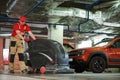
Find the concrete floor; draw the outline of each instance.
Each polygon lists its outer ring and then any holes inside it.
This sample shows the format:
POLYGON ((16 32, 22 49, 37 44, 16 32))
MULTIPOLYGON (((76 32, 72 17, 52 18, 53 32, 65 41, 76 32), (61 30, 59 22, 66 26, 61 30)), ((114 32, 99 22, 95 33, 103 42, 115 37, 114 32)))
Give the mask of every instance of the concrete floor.
POLYGON ((80 73, 66 74, 46 74, 48 73, 44 74, 24 74, 17 72, 13 74, 11 74, 7 72, 0 71, 0 80, 120 80, 120 73, 103 73, 97 74, 88 72, 80 73))
POLYGON ((0 74, 0 80, 120 80, 120 74, 118 73, 111 73, 107 74, 109 73, 95 74, 91 73, 87 73, 75 74, 77 73, 71 74, 41 74, 43 75, 39 74, 35 74, 31 75, 25 74, 16 73, 14 74, 0 74))
POLYGON ((0 80, 120 80, 120 73, 103 73, 97 74, 89 72, 78 73, 64 74, 52 74, 48 73, 44 74, 23 74, 18 71, 19 72, 15 71, 17 72, 13 74, 8 73, 8 69, 3 69, 5 70, 0 70, 0 80))

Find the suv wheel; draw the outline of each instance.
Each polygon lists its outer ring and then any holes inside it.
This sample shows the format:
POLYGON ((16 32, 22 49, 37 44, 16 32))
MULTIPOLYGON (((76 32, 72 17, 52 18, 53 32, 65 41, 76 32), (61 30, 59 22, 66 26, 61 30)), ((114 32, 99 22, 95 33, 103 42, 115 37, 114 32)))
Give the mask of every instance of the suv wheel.
POLYGON ((90 64, 90 71, 91 69, 93 73, 101 73, 105 70, 106 64, 106 63, 103 57, 95 56, 97 57, 93 57, 91 60, 89 66, 90 64))

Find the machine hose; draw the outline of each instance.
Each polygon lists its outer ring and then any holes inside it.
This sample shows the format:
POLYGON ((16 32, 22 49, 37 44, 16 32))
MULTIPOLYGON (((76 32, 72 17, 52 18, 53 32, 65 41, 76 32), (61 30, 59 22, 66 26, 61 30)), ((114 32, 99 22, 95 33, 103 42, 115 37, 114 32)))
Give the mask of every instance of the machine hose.
POLYGON ((50 60, 51 63, 54 64, 54 60, 49 56, 46 54, 45 53, 39 52, 39 54, 44 56, 49 60, 50 60))

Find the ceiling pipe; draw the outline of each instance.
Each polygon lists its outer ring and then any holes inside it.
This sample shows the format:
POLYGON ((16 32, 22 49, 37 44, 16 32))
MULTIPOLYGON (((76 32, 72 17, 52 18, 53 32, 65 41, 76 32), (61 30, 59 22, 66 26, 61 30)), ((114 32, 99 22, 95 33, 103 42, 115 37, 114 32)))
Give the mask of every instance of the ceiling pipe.
POLYGON ((25 12, 24 16, 27 16, 29 14, 36 8, 46 0, 41 0, 39 1, 31 8, 25 12))
POLYGON ((97 34, 102 34, 111 35, 109 36, 114 35, 120 35, 115 33, 110 33, 100 32, 96 32, 90 31, 92 32, 88 31, 83 31, 85 32, 80 31, 79 33, 84 33, 97 34))
MULTIPOLYGON (((35 24, 41 24, 54 25, 61 25, 68 26, 68 24, 55 23, 43 22, 31 21, 26 21, 26 23, 35 24)), ((19 20, 18 18, 14 18, 4 17, 0 17, 0 22, 15 22, 19 20)))
POLYGON ((0 22, 16 22, 20 19, 16 18, 13 18, 0 16, 0 22))
MULTIPOLYGON (((69 24, 54 23, 44 22, 31 21, 26 21, 26 23, 33 24, 38 24, 51 25, 58 25, 69 26, 69 24)), ((0 22, 6 23, 5 22, 13 23, 18 21, 19 19, 18 18, 14 18, 4 17, 0 17, 0 22)))
POLYGON ((17 2, 19 0, 9 0, 8 4, 7 2, 8 8, 6 11, 8 15, 9 11, 10 12, 17 2))
MULTIPOLYGON (((34 21, 36 22, 32 21, 28 21, 25 23, 34 24, 39 24, 52 25, 61 25, 69 27, 68 28, 68 30, 66 31, 71 32, 79 32, 77 31, 73 31, 69 29, 70 27, 70 25, 68 24, 54 23, 42 22, 38 22, 34 21)), ((96 32, 92 32, 88 31, 90 32, 87 32, 83 31, 85 32, 80 31, 79 33, 86 33, 97 34, 101 34, 114 35, 119 35, 117 34, 110 33, 96 32)), ((19 20, 16 18, 8 18, 7 16, 6 21, 3 21, 3 18, 2 21, 0 17, 0 22, 9 22, 13 23, 19 20)), ((5 18, 4 17, 4 19, 5 19, 5 18)), ((0 29, 0 31, 1 31, 1 30, 0 29)))

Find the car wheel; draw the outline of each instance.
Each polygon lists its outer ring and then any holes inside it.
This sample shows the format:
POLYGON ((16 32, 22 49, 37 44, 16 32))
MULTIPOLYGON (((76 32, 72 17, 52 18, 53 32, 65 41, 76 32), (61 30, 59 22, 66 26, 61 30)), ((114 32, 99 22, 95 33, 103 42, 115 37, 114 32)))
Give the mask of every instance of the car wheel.
POLYGON ((77 62, 75 67, 75 71, 76 73, 80 73, 84 72, 86 68, 84 64, 79 62, 77 62))
POLYGON ((106 64, 105 59, 103 57, 95 56, 97 57, 93 57, 91 60, 89 65, 91 66, 89 66, 91 71, 94 73, 101 73, 105 70, 106 64))

